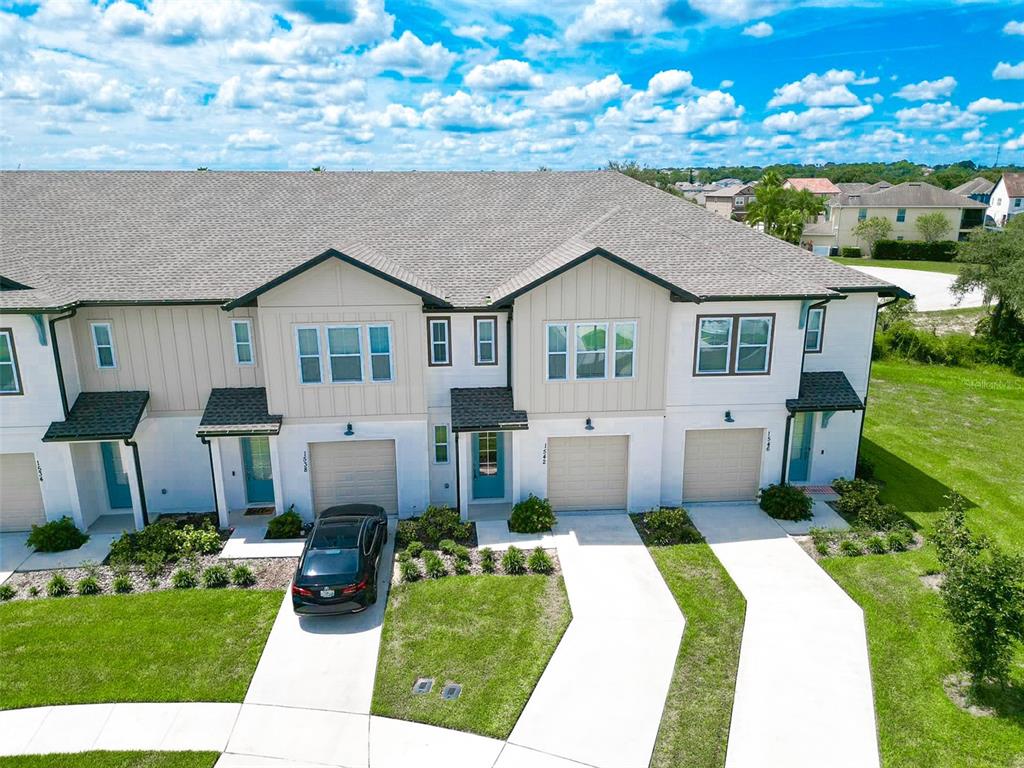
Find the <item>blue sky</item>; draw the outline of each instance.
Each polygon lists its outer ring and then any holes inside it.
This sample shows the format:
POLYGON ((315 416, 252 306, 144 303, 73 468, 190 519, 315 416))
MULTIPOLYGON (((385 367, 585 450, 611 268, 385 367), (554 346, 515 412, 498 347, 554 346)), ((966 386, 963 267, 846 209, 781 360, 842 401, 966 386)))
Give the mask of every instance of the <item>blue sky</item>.
POLYGON ((471 169, 595 168, 617 159, 666 166, 913 159, 931 164, 965 159, 1024 163, 1024 5, 1014 2, 782 0, 514 0, 432 2, 400 0, 0 0, 0 164, 6 168, 188 168, 471 169))

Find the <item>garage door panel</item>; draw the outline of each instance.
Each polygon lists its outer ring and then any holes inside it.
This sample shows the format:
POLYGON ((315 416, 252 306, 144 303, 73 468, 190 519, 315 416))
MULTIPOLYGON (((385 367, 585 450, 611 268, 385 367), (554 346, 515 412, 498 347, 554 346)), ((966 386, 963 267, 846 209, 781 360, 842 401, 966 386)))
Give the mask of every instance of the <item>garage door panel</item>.
POLYGON ((311 469, 314 510, 317 514, 324 509, 333 505, 349 503, 369 503, 381 505, 389 515, 398 512, 395 442, 390 440, 315 443, 310 445, 311 469))
POLYGON ((685 439, 684 452, 683 501, 721 501, 750 500, 756 497, 759 486, 763 436, 763 429, 733 429, 729 430, 687 430, 685 439))
POLYGON ((45 522, 45 514, 34 454, 27 453, 0 454, 0 532, 29 530, 33 524, 41 524, 45 522))
POLYGON ((548 443, 548 497, 555 511, 576 511, 625 509, 627 501, 628 438, 624 436, 596 437, 551 438, 548 443))

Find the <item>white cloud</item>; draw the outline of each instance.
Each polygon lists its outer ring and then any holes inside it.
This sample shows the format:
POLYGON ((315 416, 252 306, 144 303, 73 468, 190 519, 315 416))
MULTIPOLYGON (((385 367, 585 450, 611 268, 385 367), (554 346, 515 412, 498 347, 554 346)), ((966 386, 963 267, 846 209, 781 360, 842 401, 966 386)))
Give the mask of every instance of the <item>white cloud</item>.
POLYGON ((742 35, 757 38, 763 38, 771 36, 774 32, 773 26, 763 20, 743 29, 742 35))
POLYGON ((981 139, 982 135, 982 132, 980 128, 974 128, 963 133, 961 138, 965 142, 975 142, 981 139))
POLYGON ((719 89, 724 90, 731 88, 735 85, 734 81, 726 79, 721 81, 719 85, 719 89))
POLYGON ((649 95, 645 92, 637 93, 621 107, 610 107, 598 120, 599 127, 629 127, 636 124, 655 124, 666 133, 685 134, 703 131, 709 135, 731 135, 738 130, 738 125, 731 124, 744 113, 744 108, 736 103, 733 95, 717 90, 702 94, 695 98, 680 103, 671 109, 652 105, 649 95))
POLYGON ((662 31, 670 26, 664 15, 667 0, 594 0, 583 11, 582 15, 569 25, 565 33, 566 40, 575 44, 624 38, 640 38, 662 31))
POLYGON ((956 106, 947 101, 943 103, 927 103, 917 107, 898 110, 895 114, 898 124, 902 127, 919 127, 943 130, 978 127, 979 123, 983 118, 962 111, 956 106))
POLYGON ((132 88, 118 79, 106 79, 98 73, 80 70, 60 70, 58 71, 39 71, 32 75, 22 74, 4 78, 2 96, 7 99, 31 101, 62 107, 77 106, 90 110, 109 113, 127 112, 132 110, 132 88))
POLYGON ((1000 61, 993 71, 992 75, 994 79, 1001 80, 1017 80, 1024 79, 1024 60, 1014 65, 1000 61))
POLYGON ((464 79, 465 84, 473 89, 490 90, 531 88, 541 87, 542 83, 541 75, 535 74, 529 62, 512 59, 502 59, 491 63, 474 66, 464 79))
POLYGON ((494 24, 490 26, 486 26, 482 24, 472 24, 454 27, 452 31, 456 36, 474 40, 478 42, 482 42, 486 39, 496 40, 505 38, 513 31, 512 27, 502 24, 494 24))
POLYGON ((541 100, 541 106, 556 111, 582 114, 594 112, 610 101, 619 97, 627 88, 617 74, 611 74, 599 80, 595 80, 581 87, 575 86, 569 86, 553 91, 541 100))
POLYGON ((767 17, 785 8, 787 3, 780 0, 690 0, 690 6, 699 11, 711 17, 742 23, 758 17, 767 17))
POLYGON ((1008 140, 1002 144, 1003 149, 1011 151, 1024 150, 1024 133, 1021 133, 1018 137, 1008 140))
POLYGON ((412 77, 421 76, 436 79, 440 79, 446 76, 455 60, 455 55, 438 42, 427 46, 419 37, 406 29, 397 40, 393 39, 384 42, 365 55, 368 61, 375 65, 379 71, 396 71, 406 76, 412 77))
POLYGON ((813 139, 827 137, 843 129, 846 124, 864 119, 874 112, 872 105, 858 105, 860 106, 842 107, 833 109, 814 107, 799 113, 790 111, 769 116, 762 121, 763 126, 770 131, 786 133, 798 133, 807 138, 813 139))
POLYGON ((257 128, 251 128, 243 132, 230 134, 227 138, 227 144, 233 149, 268 150, 279 148, 280 144, 276 137, 264 130, 257 128))
POLYGON ((534 112, 529 109, 504 109, 482 98, 474 96, 460 90, 449 96, 440 96, 431 100, 431 105, 425 109, 422 115, 424 123, 429 127, 457 131, 473 131, 505 129, 524 125, 532 119, 534 112))
POLYGON ((655 100, 665 97, 678 94, 687 90, 693 85, 693 75, 688 71, 672 69, 660 71, 650 78, 647 89, 648 94, 655 100))
POLYGON ((984 114, 996 113, 1024 109, 1024 102, 1010 102, 997 98, 982 97, 970 103, 967 108, 968 111, 973 113, 984 114))
POLYGON ((187 102, 178 89, 172 87, 164 90, 158 102, 149 104, 142 110, 147 119, 154 121, 169 121, 182 116, 187 106, 187 102))
POLYGON ((1017 21, 1011 20, 1006 23, 1002 30, 1004 34, 1011 35, 1024 35, 1024 21, 1017 21))
POLYGON ((521 50, 530 58, 539 58, 545 54, 557 51, 562 48, 562 43, 555 38, 540 34, 530 34, 525 39, 520 46, 521 50))
POLYGON ((100 26, 110 34, 130 37, 143 35, 166 44, 188 44, 200 41, 261 37, 270 33, 274 25, 271 15, 260 3, 243 0, 220 0, 216 2, 201 0, 151 0, 144 10, 122 0, 105 7, 100 26))
POLYGON ((896 91, 893 95, 898 98, 910 101, 932 101, 942 97, 949 97, 957 85, 956 79, 951 76, 946 76, 933 81, 925 80, 915 84, 907 84, 896 91))
POLYGON ((578 139, 572 138, 558 138, 536 141, 525 141, 517 142, 514 146, 516 153, 544 154, 555 153, 563 153, 575 148, 578 144, 578 139))
POLYGON ((786 84, 779 88, 774 89, 774 95, 768 102, 769 108, 795 104, 820 107, 827 106, 850 106, 859 104, 859 98, 847 87, 858 79, 853 71, 832 69, 823 74, 811 73, 800 80, 786 84))

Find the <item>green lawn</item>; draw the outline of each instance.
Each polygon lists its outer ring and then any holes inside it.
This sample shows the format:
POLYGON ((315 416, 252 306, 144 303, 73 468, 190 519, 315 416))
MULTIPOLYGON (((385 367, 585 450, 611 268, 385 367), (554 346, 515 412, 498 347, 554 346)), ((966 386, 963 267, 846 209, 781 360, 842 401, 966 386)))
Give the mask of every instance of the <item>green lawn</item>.
POLYGON ((707 544, 687 544, 664 547, 650 547, 651 554, 686 618, 686 625, 651 762, 651 768, 717 768, 724 767, 745 611, 745 601, 707 544))
POLYGON ((95 751, 75 754, 16 756, 0 757, 0 768, 212 768, 219 756, 218 752, 124 752, 95 751))
POLYGON ((8 709, 53 704, 74 704, 104 702, 242 701, 282 600, 280 591, 168 591, 135 595, 53 598, 0 604, 0 708, 8 709))
POLYGON ((383 628, 372 707, 373 714, 427 723, 503 739, 507 738, 571 619, 565 587, 560 577, 482 575, 478 576, 454 576, 399 585, 391 591, 383 628), (413 682, 420 676, 435 678, 435 688, 427 695, 412 695, 413 682), (440 688, 449 681, 463 685, 461 696, 452 702, 441 699, 440 688))
MULTIPOLYGON (((973 503, 969 516, 971 527, 1018 551, 1024 547, 1024 485, 1020 469, 1024 443, 1024 380, 996 369, 964 369, 893 362, 875 362, 862 453, 874 463, 878 477, 886 483, 883 499, 898 506, 927 532, 950 489, 956 489, 973 503)), ((1006 700, 1016 697, 1017 705, 1002 705, 997 717, 976 717, 959 710, 944 693, 942 679, 959 671, 949 622, 944 618, 940 594, 925 587, 918 577, 938 565, 931 546, 919 551, 895 555, 825 559, 821 564, 865 610, 883 763, 888 768, 969 768, 1021 766, 1024 746, 1024 652, 1018 656, 1014 690, 1006 700)))
POLYGON ((859 266, 882 267, 947 273, 948 274, 959 274, 960 264, 955 262, 923 261, 897 260, 838 257, 829 257, 835 262, 850 266, 859 266))

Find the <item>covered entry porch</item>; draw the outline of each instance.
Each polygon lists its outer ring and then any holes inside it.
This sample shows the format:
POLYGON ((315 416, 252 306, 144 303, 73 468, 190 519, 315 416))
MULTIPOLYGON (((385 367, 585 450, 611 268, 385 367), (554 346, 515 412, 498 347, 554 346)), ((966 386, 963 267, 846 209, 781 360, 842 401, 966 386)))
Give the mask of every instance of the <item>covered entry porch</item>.
POLYGON ((856 449, 864 404, 843 372, 839 371, 803 372, 798 397, 785 401, 788 413, 782 481, 797 485, 812 484, 826 484, 840 476, 853 477, 856 469, 856 449))

